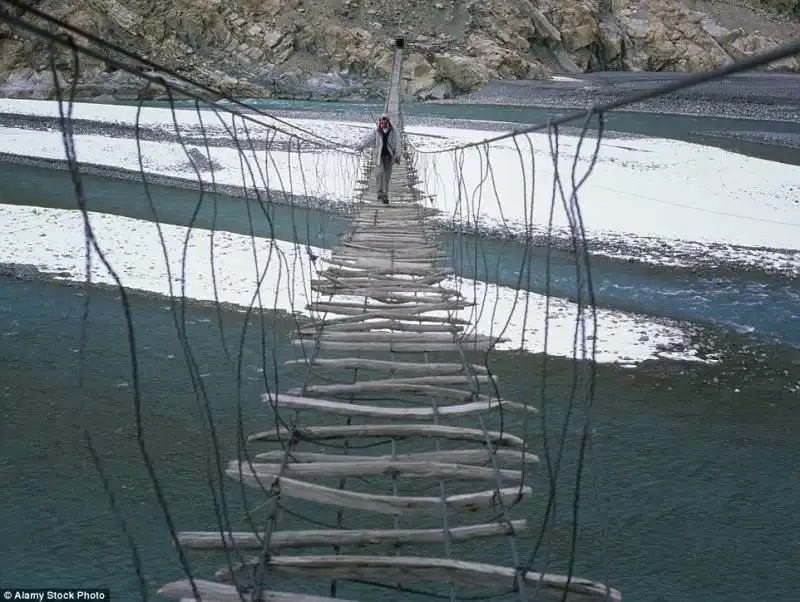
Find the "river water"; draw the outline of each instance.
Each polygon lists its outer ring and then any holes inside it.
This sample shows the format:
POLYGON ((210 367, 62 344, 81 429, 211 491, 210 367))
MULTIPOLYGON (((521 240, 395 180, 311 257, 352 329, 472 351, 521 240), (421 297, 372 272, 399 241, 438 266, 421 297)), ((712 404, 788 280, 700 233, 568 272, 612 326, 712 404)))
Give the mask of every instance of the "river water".
MULTIPOLYGON (((600 305, 695 322, 725 350, 728 359, 719 366, 653 361, 634 369, 600 365, 593 422, 594 442, 582 499, 576 573, 615 584, 631 602, 753 602, 797 599, 800 583, 794 562, 800 545, 800 446, 797 384, 800 379, 798 283, 749 273, 702 273, 597 260, 593 264, 600 305)), ((112 512, 95 464, 104 469, 142 563, 147 592, 182 575, 139 443, 125 319, 117 292, 93 289, 81 364, 81 322, 86 294, 77 287, 51 282, 0 277, 0 394, 2 398, 0 481, 5 485, 0 508, 0 585, 112 587, 114 599, 133 600, 141 597, 130 545, 112 512), (83 429, 89 429, 99 460, 94 462, 88 452, 83 429)), ((207 391, 208 409, 194 391, 168 300, 136 295, 131 297, 141 384, 141 436, 177 529, 213 529, 216 522, 207 481, 209 450, 207 411, 213 416, 223 459, 235 458, 239 405, 245 432, 267 429, 273 421, 259 400, 265 372, 274 386, 276 366, 293 355, 287 344, 294 322, 285 316, 268 315, 265 330, 253 324, 246 331, 244 314, 197 305, 186 308, 187 337, 207 391), (242 331, 240 380, 222 344, 220 329, 235 360, 242 331)), ((0 202, 55 207, 74 207, 66 173, 0 163, 0 202)), ((546 552, 550 570, 562 570, 568 549, 577 449, 584 411, 579 407, 568 425, 556 525, 537 558, 540 570, 546 552)), ((140 189, 133 183, 87 177, 89 209, 144 219, 151 215, 140 189)), ((498 352, 492 363, 505 397, 524 400, 539 388, 541 357, 498 352)), ((546 432, 555 440, 564 425, 572 373, 570 363, 553 357, 549 361, 546 432)), ((474 238, 465 240, 487 254, 490 280, 515 281, 520 249, 513 244, 474 238)), ((300 239, 328 247, 347 223, 327 213, 295 211, 300 239)), ((186 225, 196 204, 197 193, 154 186, 157 213, 164 222, 186 225)), ((536 492, 527 516, 535 528, 522 538, 523 557, 531 553, 544 510, 548 482, 543 462, 531 482, 536 492)), ((236 232, 249 232, 241 199, 222 199, 216 226, 236 232)), ((480 548, 464 550, 467 557, 508 564, 508 546, 502 542, 481 543, 480 548)), ((556 254, 552 290, 556 294, 574 290, 569 257, 556 254)), ((197 555, 190 558, 197 574, 206 577, 226 562, 219 556, 197 555)), ((229 512, 236 526, 243 526, 244 511, 237 487, 228 485, 229 512)), ((278 238, 293 238, 285 208, 274 207, 278 238)), ((376 595, 351 586, 340 593, 353 599, 377 601, 376 595)), ((524 432, 535 446, 543 446, 543 426, 537 422, 524 432)), ((279 371, 281 390, 298 383, 299 373, 279 371)), ((212 216, 201 212, 196 225, 208 228, 212 216)), ((466 276, 475 272, 468 262, 456 262, 466 276)), ((541 292, 544 282, 537 276, 530 287, 541 292)))

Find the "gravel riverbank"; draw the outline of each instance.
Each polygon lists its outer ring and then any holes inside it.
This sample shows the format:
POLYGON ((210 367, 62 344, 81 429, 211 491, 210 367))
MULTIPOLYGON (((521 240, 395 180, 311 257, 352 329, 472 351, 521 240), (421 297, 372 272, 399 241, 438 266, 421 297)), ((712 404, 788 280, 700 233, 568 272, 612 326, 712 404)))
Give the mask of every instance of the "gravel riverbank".
MULTIPOLYGON (((624 107, 627 112, 692 115, 696 116, 800 122, 800 74, 776 73, 747 73, 696 86, 624 107)), ((525 81, 505 81, 492 83, 483 90, 453 100, 437 101, 441 104, 489 104, 579 109, 618 101, 630 95, 654 90, 661 86, 674 83, 688 76, 683 73, 665 73, 601 72, 559 77, 549 80, 525 81)))

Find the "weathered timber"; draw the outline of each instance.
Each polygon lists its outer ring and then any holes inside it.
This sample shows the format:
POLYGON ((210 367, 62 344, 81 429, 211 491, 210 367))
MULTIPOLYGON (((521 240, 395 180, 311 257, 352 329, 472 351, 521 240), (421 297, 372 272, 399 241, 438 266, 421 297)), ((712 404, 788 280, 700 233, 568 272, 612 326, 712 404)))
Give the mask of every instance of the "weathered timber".
MULTIPOLYGON (((498 464, 504 463, 511 464, 535 464, 539 462, 539 458, 535 455, 521 450, 493 449, 488 450, 478 448, 474 449, 445 450, 404 454, 376 456, 355 455, 351 454, 346 455, 322 453, 290 451, 287 461, 296 463, 313 462, 342 462, 350 459, 354 461, 371 460, 382 460, 452 462, 463 464, 490 464, 492 456, 498 464)), ((256 458, 260 460, 282 461, 286 455, 286 450, 276 450, 257 454, 256 458)))
MULTIPOLYGON (((485 374, 473 375, 455 374, 448 375, 413 377, 395 378, 390 381, 395 384, 410 385, 434 385, 461 384, 467 386, 474 383, 479 384, 487 384, 492 381, 496 381, 496 377, 493 374, 491 378, 485 374)), ((374 383, 385 383, 385 380, 373 381, 360 381, 353 385, 366 386, 368 387, 374 383)), ((313 385, 309 385, 305 390, 317 386, 313 385)), ((383 387, 383 384, 378 384, 379 389, 383 387)), ((303 390, 302 387, 297 390, 303 390)))
MULTIPOLYGON (((434 256, 441 256, 441 253, 436 245, 427 245, 422 247, 399 249, 395 252, 401 252, 405 255, 434 256)), ((344 242, 339 246, 370 252, 383 253, 387 250, 383 245, 376 246, 370 246, 353 242, 344 242)))
MULTIPOLYGON (((319 307, 342 309, 355 309, 362 313, 375 311, 390 312, 417 315, 431 311, 454 311, 461 310, 475 306, 475 302, 457 301, 441 301, 433 300, 424 302, 417 299, 407 302, 381 305, 373 303, 372 304, 361 302, 357 303, 350 301, 332 301, 312 303, 305 307, 310 310, 320 311, 319 307)), ((324 311, 334 311, 325 309, 324 311)))
MULTIPOLYGON (((372 314, 369 319, 375 316, 376 312, 380 312, 380 316, 390 319, 400 319, 426 321, 431 316, 419 316, 429 311, 446 312, 458 311, 474 306, 461 301, 452 301, 444 303, 422 303, 416 300, 411 303, 406 302, 380 305, 366 303, 340 302, 331 301, 310 303, 306 306, 307 310, 322 313, 330 313, 353 316, 362 316, 368 314, 372 314)), ((434 316, 438 319, 444 318, 448 323, 452 320, 448 317, 434 316)))
MULTIPOLYGON (((376 254, 365 253, 349 252, 339 246, 332 252, 331 259, 334 261, 340 261, 346 263, 351 262, 355 267, 359 264, 368 262, 373 263, 379 262, 389 266, 392 271, 398 266, 406 266, 418 268, 423 267, 428 268, 428 273, 434 272, 437 261, 431 258, 408 258, 394 257, 388 253, 374 253, 376 254)), ((406 241, 406 244, 416 244, 415 241, 406 241)))
POLYGON ((400 311, 393 310, 389 312, 369 309, 369 310, 359 313, 353 315, 322 319, 313 319, 309 322, 318 328, 334 325, 347 324, 362 322, 370 320, 401 320, 405 322, 420 323, 429 323, 463 325, 469 325, 469 321, 465 319, 452 316, 433 316, 429 315, 404 313, 400 311))
POLYGON ((447 332, 456 334, 463 330, 463 326, 459 325, 441 324, 423 324, 404 322, 397 320, 383 320, 383 321, 334 324, 325 326, 321 325, 314 328, 301 328, 299 332, 301 336, 317 336, 324 329, 326 333, 335 332, 355 332, 388 330, 421 333, 432 332, 447 332))
POLYGON ((419 283, 415 280, 388 279, 383 281, 376 279, 355 279, 339 277, 334 279, 315 279, 310 282, 311 287, 342 290, 341 294, 348 294, 346 289, 362 289, 404 292, 417 292, 431 294, 435 293, 440 294, 444 293, 451 294, 460 293, 455 289, 444 287, 434 287, 428 282, 419 283))
MULTIPOLYGON (((392 556, 367 556, 341 555, 337 556, 273 556, 267 564, 268 569, 282 572, 301 575, 305 578, 346 579, 390 583, 400 582, 410 577, 415 580, 452 583, 472 588, 479 587, 502 591, 514 591, 517 577, 517 569, 481 563, 437 558, 392 556)), ((530 571, 521 575, 526 585, 539 592, 563 600, 565 592, 567 601, 574 602, 620 602, 622 597, 618 591, 595 581, 562 575, 537 573, 530 571)), ((230 569, 225 568, 217 573, 217 578, 223 581, 231 579, 230 569)), ((248 570, 248 566, 256 566, 260 560, 254 559, 237 568, 248 570)))
POLYGON ((497 505, 511 505, 531 496, 531 487, 507 487, 464 494, 451 495, 446 497, 400 496, 360 493, 293 479, 255 470, 252 466, 242 464, 236 468, 229 468, 225 471, 226 475, 251 487, 268 491, 277 480, 281 496, 322 504, 398 516, 414 513, 440 516, 444 505, 450 510, 474 511, 491 508, 497 505))
MULTIPOLYGON (((504 484, 519 484, 522 479, 522 472, 517 470, 500 469, 496 470, 484 467, 427 461, 369 460, 313 463, 290 463, 285 466, 283 474, 291 478, 297 478, 341 476, 372 477, 386 475, 411 478, 430 478, 469 481, 484 481, 491 482, 500 478, 504 484)), ((271 464, 231 461, 227 467, 232 470, 251 470, 258 475, 267 474, 280 474, 282 464, 271 464)))
POLYGON ((449 277, 449 274, 445 272, 438 272, 429 276, 414 277, 414 276, 399 277, 391 274, 379 272, 359 272, 343 273, 339 271, 326 270, 320 273, 321 279, 311 279, 311 284, 320 283, 333 283, 344 282, 348 284, 360 282, 365 283, 371 283, 379 286, 390 285, 397 285, 401 286, 410 285, 434 285, 449 277))
POLYGON ((364 393, 385 392, 410 393, 464 401, 478 401, 482 399, 487 402, 491 401, 489 397, 477 395, 472 391, 462 389, 448 388, 410 382, 405 379, 388 379, 384 380, 362 381, 351 384, 311 385, 303 387, 296 387, 288 389, 289 395, 347 395, 364 393))
MULTIPOLYGON (((412 372, 428 374, 462 374, 468 371, 477 374, 486 374, 489 370, 484 366, 475 364, 449 363, 420 363, 369 359, 365 358, 353 358, 331 359, 315 358, 311 361, 311 365, 325 366, 331 368, 384 370, 392 372, 412 372)), ((284 363, 285 366, 296 364, 308 364, 308 358, 300 358, 293 360, 289 360, 284 363)))
MULTIPOLYGON (((273 550, 310 547, 327 545, 360 547, 369 546, 396 546, 414 544, 430 544, 444 542, 446 535, 444 529, 382 529, 360 530, 327 529, 317 530, 279 531, 271 533, 269 549, 273 550)), ((202 531, 196 532, 187 531, 177 533, 178 545, 186 549, 201 550, 213 550, 236 549, 242 551, 262 550, 264 533, 242 532, 232 532, 221 535, 219 531, 209 532, 202 531)), ((517 533, 527 529, 527 520, 521 519, 506 523, 502 522, 478 524, 452 528, 448 531, 450 539, 455 542, 501 536, 517 533)))
POLYGON ((386 423, 380 424, 305 427, 293 429, 282 427, 250 435, 247 441, 288 441, 294 439, 312 441, 353 438, 393 438, 416 437, 432 438, 437 437, 450 440, 472 441, 484 444, 488 443, 523 450, 527 448, 524 440, 510 433, 460 427, 446 426, 435 424, 401 424, 386 423))
POLYGON ((281 394, 275 404, 278 409, 285 408, 322 412, 349 417, 368 417, 375 418, 425 420, 431 421, 439 417, 444 418, 457 417, 482 412, 490 412, 502 410, 518 410, 523 406, 500 401, 476 401, 455 405, 443 406, 436 408, 431 407, 417 408, 387 407, 326 400, 313 399, 291 395, 281 394))
POLYGON ((308 340, 297 339, 292 341, 293 345, 313 347, 318 346, 323 349, 342 351, 356 351, 361 350, 406 353, 439 352, 449 351, 454 352, 463 351, 488 351, 494 347, 494 342, 479 342, 465 341, 456 343, 432 342, 407 343, 379 342, 341 342, 325 340, 316 340, 312 342, 308 340))
POLYGON ((242 599, 254 602, 354 602, 341 598, 331 598, 312 595, 273 591, 269 590, 262 591, 260 598, 253 598, 251 593, 240 593, 235 586, 202 580, 194 580, 194 586, 199 596, 199 600, 195 594, 190 580, 167 583, 156 592, 163 598, 202 602, 242 602, 242 599))
MULTIPOLYGON (((534 406, 501 399, 467 390, 440 387, 429 385, 409 383, 402 379, 388 379, 377 381, 362 381, 354 384, 312 385, 288 389, 288 395, 344 395, 348 396, 378 392, 390 392, 420 394, 437 397, 440 403, 446 403, 446 399, 454 399, 458 401, 468 401, 482 404, 485 411, 497 408, 523 412, 538 413, 538 409, 534 406)), ((473 407, 466 404, 460 406, 462 413, 471 413, 479 410, 480 406, 473 407)), ((266 402, 276 398, 265 394, 263 397, 266 402)), ((446 415, 445 407, 440 408, 441 415, 446 415)), ((454 414, 459 410, 452 410, 454 414)), ((281 395, 280 400, 285 396, 281 395)))
POLYGON ((329 267, 319 273, 325 277, 340 278, 374 278, 383 281, 389 279, 400 281, 411 281, 419 283, 427 282, 434 283, 439 282, 442 277, 451 277, 454 272, 452 268, 448 268, 446 266, 440 267, 437 272, 426 275, 409 275, 392 273, 386 270, 368 270, 356 268, 329 267))
POLYGON ((462 342, 466 344, 479 343, 494 343, 507 342, 508 339, 471 334, 467 335, 451 332, 433 332, 425 333, 378 331, 362 331, 352 332, 334 331, 328 332, 323 330, 319 336, 322 340, 339 341, 370 342, 374 341, 379 342, 405 343, 420 342, 426 343, 435 342, 462 342))
POLYGON ((332 265, 344 267, 368 268, 390 270, 394 273, 399 274, 422 275, 428 275, 433 272, 438 270, 432 263, 424 264, 405 262, 396 262, 389 260, 340 260, 333 258, 329 258, 319 257, 320 261, 332 265))
POLYGON ((378 299, 383 298, 413 302, 451 298, 463 297, 463 294, 458 291, 450 289, 429 289, 425 287, 365 287, 357 283, 350 287, 345 284, 325 285, 316 284, 311 286, 312 290, 321 294, 328 295, 340 294, 354 296, 372 297, 378 299))

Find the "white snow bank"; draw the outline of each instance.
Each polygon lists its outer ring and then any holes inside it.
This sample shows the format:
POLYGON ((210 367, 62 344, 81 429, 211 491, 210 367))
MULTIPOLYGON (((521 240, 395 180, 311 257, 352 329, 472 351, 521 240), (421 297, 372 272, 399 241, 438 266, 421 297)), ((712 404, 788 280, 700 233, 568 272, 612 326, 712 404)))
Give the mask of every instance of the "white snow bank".
MULTIPOLYGON (((180 295, 184 284, 187 298, 214 301, 213 275, 216 276, 218 301, 245 307, 260 301, 261 307, 306 313, 305 304, 323 298, 310 292, 310 279, 316 277, 316 268, 304 246, 218 231, 213 234, 214 272, 211 268, 212 232, 162 224, 163 248, 155 223, 99 213, 90 213, 90 221, 101 249, 125 286, 164 295, 170 295, 169 265, 173 295, 180 295), (182 274, 183 247, 188 235, 184 278, 182 274)), ((85 250, 83 218, 79 211, 0 205, 0 262, 31 264, 44 271, 70 273, 58 278, 85 282, 85 250)), ((453 277, 446 285, 459 287, 468 299, 473 297, 479 306, 456 312, 457 316, 472 320, 478 333, 510 338, 510 342, 499 345, 500 349, 521 348, 533 352, 544 350, 545 296, 453 277)), ((685 342, 685 334, 679 328, 655 323, 641 316, 598 308, 597 361, 633 363, 659 356, 692 360, 693 354, 660 353, 659 346, 685 342)), ((548 354, 572 358, 577 305, 562 299, 550 298, 548 354)), ((92 252, 92 281, 115 285, 111 275, 92 252)), ((311 252, 320 257, 330 257, 329 251, 311 247, 311 252)), ((591 334, 591 323, 587 314, 586 332, 591 334)))
MULTIPOLYGON (((658 240, 667 240, 673 249, 686 243, 687 256, 692 254, 693 243, 730 246, 730 258, 743 257, 753 263, 784 265, 791 271, 800 270, 800 257, 769 258, 769 253, 731 247, 764 247, 774 249, 800 250, 800 167, 746 157, 716 148, 669 140, 640 138, 603 140, 595 169, 578 192, 584 228, 591 239, 612 241, 635 236, 657 248, 658 240)), ((573 192, 572 167, 579 140, 574 136, 560 135, 557 171, 550 151, 553 140, 543 133, 492 144, 487 151, 478 147, 459 153, 422 154, 418 160, 426 191, 435 195, 433 203, 447 215, 483 227, 505 229, 512 233, 547 229, 555 175, 558 171, 566 200, 573 192)), ((252 167, 267 164, 265 178, 256 173, 255 183, 338 200, 350 199, 355 158, 330 151, 305 156, 274 150, 267 161, 264 152, 245 153, 252 167)), ((136 144, 132 140, 86 135, 75 136, 79 161, 138 170, 136 144)), ((0 128, 0 152, 48 158, 64 158, 61 134, 0 128)), ((197 174, 178 144, 142 142, 146 168, 149 172, 196 180, 197 174)), ((495 136, 497 132, 429 127, 407 127, 413 143, 423 150, 445 149, 462 142, 476 142, 495 136)), ((213 175, 219 183, 254 186, 253 178, 236 150, 212 147, 209 154, 220 167, 213 175)), ((364 124, 318 120, 287 119, 291 124, 342 144, 351 144, 364 134, 364 124)), ((174 118, 182 131, 191 131, 201 123, 197 111, 150 108, 141 109, 141 124, 174 132, 174 118)), ((72 117, 110 123, 133 124, 137 107, 75 103, 72 117)), ((58 102, 0 99, 0 112, 57 117, 58 102)), ((221 124, 232 127, 233 119, 229 113, 199 112, 212 137, 229 136, 221 124)), ((577 165, 576 183, 588 167, 595 140, 584 140, 577 165)), ((557 195, 552 225, 563 231, 569 227, 569 215, 557 195)), ((254 119, 283 128, 287 126, 256 115, 254 119)), ((205 171, 201 177, 210 183, 212 173, 205 171)), ((248 125, 256 138, 260 126, 248 125)), ((242 122, 237 118, 237 133, 242 136, 242 122)))

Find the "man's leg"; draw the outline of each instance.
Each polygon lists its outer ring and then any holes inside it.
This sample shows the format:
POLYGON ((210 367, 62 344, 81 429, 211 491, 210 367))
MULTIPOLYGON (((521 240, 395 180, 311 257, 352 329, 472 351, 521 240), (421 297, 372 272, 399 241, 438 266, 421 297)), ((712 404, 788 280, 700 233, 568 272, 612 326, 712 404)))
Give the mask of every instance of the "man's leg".
POLYGON ((376 182, 377 194, 378 200, 382 198, 384 183, 384 166, 381 158, 375 168, 376 174, 376 182))
POLYGON ((388 202, 388 193, 392 170, 392 161, 391 157, 387 157, 383 158, 384 178, 384 183, 383 194, 384 202, 388 202))

